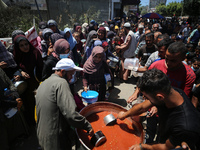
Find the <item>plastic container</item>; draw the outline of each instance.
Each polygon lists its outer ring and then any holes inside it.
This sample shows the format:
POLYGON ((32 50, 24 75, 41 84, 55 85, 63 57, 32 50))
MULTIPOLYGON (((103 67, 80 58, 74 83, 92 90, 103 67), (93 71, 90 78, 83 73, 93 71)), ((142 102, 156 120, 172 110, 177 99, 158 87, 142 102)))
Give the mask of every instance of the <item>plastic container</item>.
POLYGON ((137 58, 126 58, 124 62, 124 68, 129 70, 136 71, 137 71, 137 70, 139 66, 139 59, 137 58))
POLYGON ((88 90, 86 93, 85 91, 81 93, 82 99, 84 101, 87 103, 91 104, 97 101, 98 99, 98 97, 99 93, 95 91, 91 90, 88 90))
POLYGON ((12 92, 7 88, 5 88, 4 91, 4 95, 7 101, 8 100, 12 100, 11 94, 12 92))
POLYGON ((115 69, 116 68, 116 64, 120 61, 116 58, 112 57, 108 57, 108 58, 110 61, 108 65, 112 68, 115 69))

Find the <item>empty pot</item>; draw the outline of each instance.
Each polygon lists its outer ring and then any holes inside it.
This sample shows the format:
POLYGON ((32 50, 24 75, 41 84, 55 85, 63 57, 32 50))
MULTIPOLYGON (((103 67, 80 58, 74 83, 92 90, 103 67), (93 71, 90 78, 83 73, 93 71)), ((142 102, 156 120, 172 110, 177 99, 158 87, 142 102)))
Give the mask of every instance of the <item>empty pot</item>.
POLYGON ((116 118, 112 115, 114 114, 110 114, 104 117, 104 122, 106 126, 109 125, 114 125, 116 122, 116 118))

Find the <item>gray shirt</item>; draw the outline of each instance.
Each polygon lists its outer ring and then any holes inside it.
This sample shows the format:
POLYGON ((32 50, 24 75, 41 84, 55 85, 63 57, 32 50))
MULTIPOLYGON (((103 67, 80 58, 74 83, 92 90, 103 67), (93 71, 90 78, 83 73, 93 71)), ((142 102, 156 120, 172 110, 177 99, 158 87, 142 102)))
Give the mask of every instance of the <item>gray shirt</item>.
POLYGON ((157 51, 153 53, 149 56, 149 57, 145 65, 147 67, 148 67, 156 60, 161 58, 158 56, 158 51, 157 51))
POLYGON ((36 99, 37 126, 37 134, 39 141, 40 146, 41 145, 42 149, 51 150, 60 150, 67 149, 65 150, 71 149, 71 144, 69 134, 69 130, 71 130, 70 126, 77 128, 80 128, 85 130, 90 131, 92 128, 89 122, 81 115, 75 111, 76 107, 75 101, 71 92, 67 81, 56 74, 52 74, 51 76, 42 83, 37 90, 36 99))

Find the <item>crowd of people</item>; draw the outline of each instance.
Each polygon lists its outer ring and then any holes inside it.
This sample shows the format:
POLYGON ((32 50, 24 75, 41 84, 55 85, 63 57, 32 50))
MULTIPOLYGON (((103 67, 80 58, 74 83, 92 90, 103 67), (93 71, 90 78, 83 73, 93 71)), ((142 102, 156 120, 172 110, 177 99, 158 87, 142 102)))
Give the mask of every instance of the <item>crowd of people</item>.
POLYGON ((127 83, 130 77, 132 71, 144 74, 138 80, 136 89, 130 89, 134 93, 127 99, 127 103, 131 103, 138 98, 138 95, 143 96, 144 102, 134 106, 126 112, 120 112, 118 118, 122 120, 129 116, 138 115, 149 110, 149 116, 147 120, 147 133, 149 137, 144 144, 135 145, 130 148, 131 150, 144 149, 172 149, 178 146, 186 147, 182 142, 186 142, 191 149, 200 149, 198 143, 200 140, 200 114, 199 116, 200 107, 199 103, 200 97, 200 24, 185 20, 179 20, 175 18, 171 20, 138 18, 135 20, 128 19, 104 21, 100 24, 93 20, 88 23, 81 24, 75 23, 73 28, 66 28, 62 31, 55 20, 50 20, 46 22, 40 22, 37 40, 39 49, 33 46, 27 38, 22 30, 15 30, 12 34, 12 44, 7 49, 0 41, 0 81, 2 86, 0 88, 0 134, 0 149, 9 149, 9 145, 15 140, 14 137, 23 135, 28 133, 22 129, 17 132, 10 133, 11 123, 11 119, 6 117, 4 114, 9 108, 17 107, 20 115, 29 127, 37 127, 37 134, 40 146, 45 150, 51 150, 71 149, 71 142, 68 134, 73 127, 85 129, 91 137, 94 133, 91 124, 77 111, 85 107, 74 89, 74 83, 78 80, 82 79, 83 87, 83 91, 94 90, 99 92, 98 101, 107 101, 115 85, 115 80, 119 79, 121 83, 127 83), (124 67, 124 63, 127 58, 138 58, 139 62, 139 66, 133 70, 129 70, 124 67), (17 89, 13 84, 18 81, 23 81, 27 83, 27 86, 23 93, 18 94, 17 89), (8 100, 8 96, 4 94, 7 88, 11 91, 12 100, 8 100), (113 59, 118 61, 113 67, 112 63, 113 59), (35 107, 36 105, 37 123, 35 120, 35 107), (155 142, 155 134, 158 135, 155 142), (159 129, 156 127, 159 123, 159 129))

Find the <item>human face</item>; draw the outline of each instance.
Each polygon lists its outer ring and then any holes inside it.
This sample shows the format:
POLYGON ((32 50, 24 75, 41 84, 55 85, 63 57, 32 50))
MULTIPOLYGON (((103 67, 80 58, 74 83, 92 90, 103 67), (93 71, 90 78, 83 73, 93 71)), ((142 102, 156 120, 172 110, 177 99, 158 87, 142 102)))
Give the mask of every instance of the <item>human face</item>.
POLYGON ((153 31, 159 31, 159 25, 158 24, 154 24, 153 27, 153 31))
POLYGON ((149 100, 152 104, 153 105, 160 106, 164 105, 164 100, 163 102, 164 96, 164 94, 160 93, 155 95, 155 96, 149 94, 145 92, 142 92, 143 95, 145 99, 149 100))
POLYGON ((168 52, 168 51, 167 49, 165 56, 165 61, 166 65, 169 70, 174 70, 180 67, 182 64, 183 58, 184 60, 183 56, 181 56, 180 52, 172 54, 168 52))
POLYGON ((64 69, 62 73, 63 77, 64 78, 69 82, 72 78, 75 72, 75 70, 66 71, 64 69))
POLYGON ((101 41, 103 39, 105 35, 103 31, 98 31, 98 37, 101 41))
POLYGON ((139 28, 139 33, 142 34, 143 32, 143 28, 139 28))
POLYGON ((165 57, 166 52, 166 48, 167 47, 163 46, 158 48, 158 53, 159 51, 158 56, 162 59, 166 58, 165 57))
POLYGON ((49 27, 55 34, 57 29, 55 25, 50 25, 49 27))
POLYGON ((68 32, 70 31, 66 32, 66 37, 69 38, 70 36, 70 32, 68 32))
POLYGON ((79 44, 80 40, 80 36, 78 34, 74 34, 75 41, 76 40, 79 44))
POLYGON ((199 61, 195 61, 192 65, 194 69, 199 69, 200 67, 200 62, 199 61))
POLYGON ((102 57, 102 55, 100 54, 96 54, 93 58, 94 63, 99 63, 101 61, 102 57))
POLYGON ((150 37, 145 37, 146 44, 148 48, 152 47, 153 45, 153 40, 152 36, 148 36, 150 37))
POLYGON ((30 46, 27 40, 21 40, 19 43, 19 48, 21 51, 26 53, 29 52, 30 48, 30 46))

